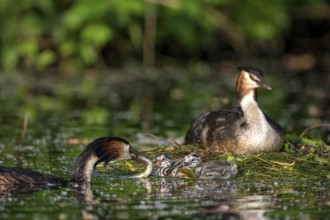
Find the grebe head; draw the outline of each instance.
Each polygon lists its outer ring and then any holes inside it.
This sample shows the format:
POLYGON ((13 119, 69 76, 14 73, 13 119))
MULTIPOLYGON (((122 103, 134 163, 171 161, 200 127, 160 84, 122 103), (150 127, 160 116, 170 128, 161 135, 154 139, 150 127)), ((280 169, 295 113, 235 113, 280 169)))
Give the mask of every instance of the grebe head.
POLYGON ((264 79, 262 71, 260 69, 249 66, 244 66, 242 67, 238 67, 238 70, 240 70, 240 73, 237 79, 236 84, 236 89, 237 97, 240 101, 241 100, 245 97, 251 95, 256 101, 257 97, 257 93, 256 88, 261 87, 270 90, 272 89, 264 79))
POLYGON ((162 155, 157 156, 155 160, 156 161, 156 165, 159 167, 164 168, 170 167, 172 163, 172 160, 167 156, 162 154, 162 155))
POLYGON ((201 158, 198 154, 194 153, 191 153, 187 155, 184 158, 184 160, 183 165, 187 167, 192 168, 199 166, 201 163, 201 158))
POLYGON ((104 138, 99 138, 90 143, 78 158, 76 162, 72 182, 90 182, 90 177, 92 171, 96 165, 103 162, 105 167, 110 161, 114 161, 130 159, 146 164, 150 164, 151 160, 147 157, 135 150, 125 139, 118 137, 102 137, 104 138))
POLYGON ((102 138, 99 138, 94 141, 88 145, 85 151, 88 151, 88 149, 92 150, 95 154, 98 159, 97 163, 105 162, 104 163, 105 167, 110 161, 113 161, 130 159, 143 163, 148 163, 150 160, 145 156, 133 148, 129 143, 129 142, 122 138, 118 137, 106 137, 102 138))
POLYGON ((271 90, 272 89, 264 79, 263 72, 259 69, 254 67, 248 66, 241 66, 243 67, 238 67, 238 69, 240 72, 244 80, 243 81, 251 88, 255 88, 262 87, 266 89, 271 90))

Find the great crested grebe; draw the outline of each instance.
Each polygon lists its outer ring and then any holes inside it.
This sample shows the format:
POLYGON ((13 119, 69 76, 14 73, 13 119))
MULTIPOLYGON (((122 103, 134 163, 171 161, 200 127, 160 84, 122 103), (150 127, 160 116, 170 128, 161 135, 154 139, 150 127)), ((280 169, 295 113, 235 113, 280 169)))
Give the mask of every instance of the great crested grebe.
POLYGON ((152 175, 164 177, 165 176, 170 176, 175 177, 180 176, 180 171, 179 171, 183 166, 183 160, 173 160, 171 159, 167 156, 163 154, 158 156, 157 156, 155 160, 156 162, 156 167, 153 172, 152 175))
POLYGON ((145 156, 134 149, 125 139, 118 137, 102 137, 104 138, 99 138, 90 143, 80 155, 76 161, 72 179, 68 181, 54 175, 36 172, 25 168, 9 167, 4 167, 0 166, 0 185, 8 184, 17 185, 28 185, 32 186, 45 185, 54 186, 52 185, 60 186, 64 186, 71 182, 81 184, 90 182, 92 172, 96 165, 103 162, 105 167, 110 161, 131 159, 143 163, 148 164, 147 169, 142 173, 135 177, 148 177, 152 170, 152 161, 145 156))
POLYGON ((201 159, 199 155, 195 153, 191 153, 187 155, 186 155, 184 159, 184 166, 190 168, 194 168, 196 177, 200 179, 228 179, 233 178, 237 175, 238 171, 237 165, 233 163, 231 163, 225 160, 219 160, 209 161, 205 163, 201 164, 201 159))
POLYGON ((281 127, 264 113, 260 109, 257 102, 257 88, 262 87, 271 91, 271 88, 264 80, 262 71, 256 68, 247 66, 237 68, 241 71, 236 82, 236 93, 241 107, 227 108, 221 110, 200 115, 194 122, 185 135, 185 145, 197 145, 203 147, 210 148, 215 151, 222 152, 228 152, 236 154, 253 154, 261 152, 272 152, 281 150, 284 142, 284 135, 281 127))

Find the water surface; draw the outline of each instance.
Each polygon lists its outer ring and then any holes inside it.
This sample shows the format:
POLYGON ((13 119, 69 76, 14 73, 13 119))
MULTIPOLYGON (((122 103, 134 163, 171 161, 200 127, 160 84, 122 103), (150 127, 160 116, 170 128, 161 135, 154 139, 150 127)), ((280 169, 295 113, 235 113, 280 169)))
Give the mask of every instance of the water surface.
MULTIPOLYGON (((330 181, 328 180, 314 182, 310 181, 299 181, 291 179, 279 182, 261 179, 257 181, 240 180, 240 172, 237 178, 229 181, 213 180, 198 181, 189 179, 161 178, 153 177, 141 179, 134 179, 128 178, 130 175, 140 171, 141 167, 135 171, 130 171, 124 161, 116 164, 111 164, 106 169, 99 167, 94 171, 90 188, 84 189, 78 189, 70 186, 56 189, 1 191, 0 196, 0 219, 153 219, 330 219, 330 181)), ((12 140, 2 144, 0 164, 8 166, 21 166, 30 168, 37 171, 52 173, 70 180, 75 159, 86 145, 84 139, 76 139, 66 139, 67 135, 73 135, 77 130, 66 128, 66 133, 58 133, 54 136, 48 134, 44 136, 26 139, 24 144, 12 140)), ((137 148, 142 150, 144 145, 137 141, 133 143, 137 148)), ((155 142, 165 143, 168 141, 157 138, 155 142)), ((136 166, 135 162, 130 162, 131 165, 136 166)))

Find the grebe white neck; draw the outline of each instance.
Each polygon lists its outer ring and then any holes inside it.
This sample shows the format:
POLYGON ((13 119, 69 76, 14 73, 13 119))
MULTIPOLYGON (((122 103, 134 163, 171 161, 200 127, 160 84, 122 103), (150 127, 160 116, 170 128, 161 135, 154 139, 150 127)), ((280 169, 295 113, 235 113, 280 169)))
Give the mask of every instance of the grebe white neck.
POLYGON ((256 100, 255 99, 255 91, 256 90, 252 89, 250 90, 246 93, 245 94, 240 101, 240 105, 244 113, 245 113, 248 108, 252 106, 254 106, 258 108, 258 104, 256 100))
POLYGON ((91 175, 95 165, 97 163, 98 159, 98 157, 96 155, 92 154, 88 159, 88 160, 85 165, 84 174, 86 181, 88 184, 91 180, 91 175))

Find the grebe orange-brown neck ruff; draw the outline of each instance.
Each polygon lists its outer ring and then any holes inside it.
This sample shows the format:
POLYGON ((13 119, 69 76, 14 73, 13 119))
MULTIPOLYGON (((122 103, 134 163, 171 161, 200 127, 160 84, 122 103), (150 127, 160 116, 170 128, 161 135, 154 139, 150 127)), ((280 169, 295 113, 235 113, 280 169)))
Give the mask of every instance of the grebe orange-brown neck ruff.
POLYGON ((284 141, 284 135, 280 126, 263 112, 260 109, 257 102, 257 88, 262 87, 271 91, 272 88, 265 82, 262 71, 253 67, 248 66, 238 68, 240 72, 236 82, 236 92, 237 98, 241 107, 227 108, 221 110, 200 115, 194 122, 188 131, 185 137, 185 145, 197 145, 202 147, 209 148, 219 152, 228 152, 236 154, 253 154, 263 152, 281 151, 284 141))
POLYGON ((40 173, 38 172, 23 168, 13 167, 4 167, 0 166, 0 185, 10 184, 15 185, 29 185, 30 187, 44 185, 51 186, 64 186, 71 182, 81 184, 90 182, 92 172, 96 165, 103 162, 105 167, 110 161, 131 159, 143 163, 148 164, 146 171, 134 177, 148 177, 152 170, 152 161, 145 156, 134 149, 125 139, 118 137, 102 137, 104 138, 99 138, 90 143, 81 154, 76 161, 72 179, 69 181, 66 180, 51 174, 40 173))

